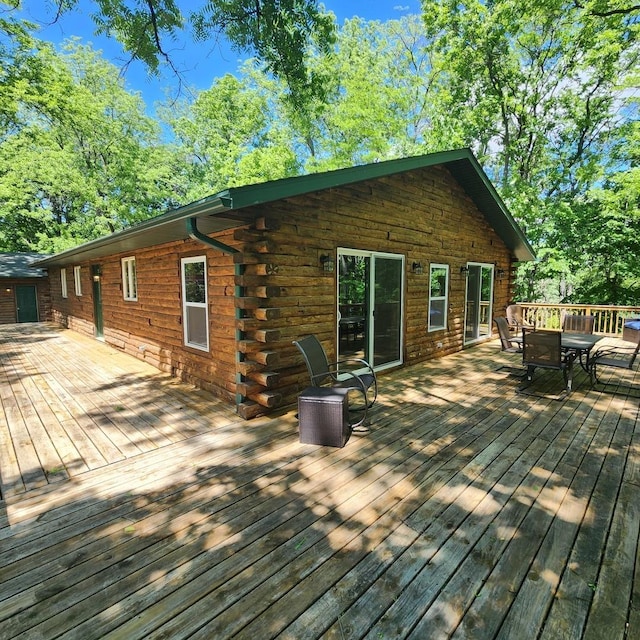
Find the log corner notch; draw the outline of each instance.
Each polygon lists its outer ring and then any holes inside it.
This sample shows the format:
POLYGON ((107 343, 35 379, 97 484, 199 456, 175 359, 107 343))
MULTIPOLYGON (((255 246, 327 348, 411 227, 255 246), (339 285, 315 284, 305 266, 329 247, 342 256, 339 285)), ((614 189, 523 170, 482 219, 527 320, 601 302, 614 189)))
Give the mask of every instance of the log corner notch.
POLYGON ((272 390, 280 375, 274 369, 279 365, 279 353, 268 347, 280 339, 280 330, 269 327, 269 321, 280 318, 280 308, 271 306, 273 299, 279 297, 280 289, 266 284, 266 276, 277 273, 277 266, 269 261, 269 255, 273 250, 272 244, 264 233, 277 228, 272 221, 261 216, 248 228, 234 230, 234 240, 242 243, 243 251, 234 254, 236 295, 237 371, 238 375, 237 390, 237 412, 244 419, 250 419, 267 413, 281 404, 282 395, 272 390))

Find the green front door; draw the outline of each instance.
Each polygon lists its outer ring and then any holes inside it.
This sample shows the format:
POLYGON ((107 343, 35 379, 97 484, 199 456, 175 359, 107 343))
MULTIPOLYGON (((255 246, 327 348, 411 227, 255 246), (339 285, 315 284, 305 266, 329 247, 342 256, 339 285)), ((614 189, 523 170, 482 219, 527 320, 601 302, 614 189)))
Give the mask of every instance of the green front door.
POLYGON ((16 300, 17 322, 21 323, 38 321, 37 292, 35 285, 16 285, 15 290, 16 300))

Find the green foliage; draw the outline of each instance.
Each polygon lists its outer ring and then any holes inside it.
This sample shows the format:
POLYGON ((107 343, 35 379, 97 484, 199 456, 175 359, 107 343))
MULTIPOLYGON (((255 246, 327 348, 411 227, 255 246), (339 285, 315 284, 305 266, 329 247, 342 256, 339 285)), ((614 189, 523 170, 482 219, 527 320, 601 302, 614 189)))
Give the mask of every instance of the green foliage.
MULTIPOLYGON (((96 34, 110 36, 119 41, 132 60, 139 60, 146 64, 151 73, 157 74, 163 65, 176 70, 167 45, 180 37, 193 37, 198 41, 216 39, 221 33, 238 51, 255 54, 268 71, 285 82, 289 88, 291 101, 301 106, 312 96, 322 96, 323 79, 308 71, 305 64, 307 47, 313 42, 326 52, 330 47, 334 37, 334 24, 331 16, 322 11, 316 0, 211 0, 196 8, 171 0, 147 0, 143 2, 129 3, 122 0, 95 0, 91 15, 96 25, 96 34), (190 36, 184 33, 190 28, 190 36)), ((79 0, 56 0, 58 18, 62 18, 65 12, 79 9, 79 0)))
MULTIPOLYGON (((503 0, 488 3, 474 0, 453 4, 445 0, 423 1, 424 19, 440 88, 437 93, 442 112, 451 112, 464 143, 474 148, 537 251, 538 262, 520 267, 517 296, 526 300, 562 300, 573 294, 587 295, 584 283, 595 275, 586 272, 584 257, 590 246, 576 244, 582 236, 575 233, 577 204, 608 177, 611 148, 618 141, 621 93, 619 88, 638 63, 638 10, 618 11, 594 1, 580 4, 558 0, 531 1, 503 0), (566 225, 566 212, 572 222, 566 225)), ((609 281, 608 299, 620 299, 622 288, 629 285, 625 278, 609 281)), ((627 105, 624 119, 633 120, 637 105, 627 105)), ((590 291, 589 295, 604 295, 602 287, 590 291)))
POLYGON ((0 110, 4 115, 0 151, 0 246, 5 250, 56 251, 112 232, 162 211, 173 201, 172 152, 159 144, 159 126, 144 114, 144 105, 140 97, 125 91, 117 70, 89 48, 71 42, 60 55, 50 47, 26 37, 19 43, 3 47, 3 67, 12 70, 0 80, 0 110))
POLYGON ((365 22, 357 18, 346 21, 339 32, 335 50, 331 56, 316 55, 308 64, 327 78, 327 100, 316 104, 303 123, 294 115, 292 119, 294 128, 298 130, 307 155, 305 166, 308 171, 320 171, 420 153, 427 148, 439 148, 443 145, 435 129, 429 128, 430 112, 429 85, 424 81, 430 71, 429 61, 423 49, 424 43, 420 22, 416 17, 382 24, 378 22, 365 22))
POLYGON ((216 80, 211 88, 200 93, 191 104, 184 103, 161 112, 174 131, 185 159, 186 174, 188 186, 185 196, 186 201, 194 200, 229 187, 261 182, 298 174, 300 169, 290 143, 291 133, 284 122, 278 118, 278 105, 273 103, 270 93, 276 85, 275 81, 264 78, 251 64, 246 64, 242 81, 231 75, 216 80))
MULTIPOLYGON (((637 79, 639 10, 618 0, 491 0, 423 0, 423 15, 385 23, 347 20, 338 31, 334 17, 309 0, 213 0, 184 17, 176 0, 156 0, 132 7, 117 0, 96 0, 96 21, 99 31, 117 36, 128 50, 155 70, 170 62, 163 43, 191 24, 196 38, 205 40, 222 31, 238 50, 257 54, 235 74, 214 80, 210 89, 160 112, 177 144, 161 143, 159 126, 147 117, 139 97, 127 93, 113 68, 88 49, 73 43, 62 55, 31 37, 29 26, 0 18, 0 243, 7 249, 57 250, 232 186, 462 146, 472 147, 536 250, 539 260, 520 266, 516 295, 525 300, 639 303, 639 213, 640 190, 637 79)), ((76 9, 78 0, 58 0, 61 11, 76 9)))

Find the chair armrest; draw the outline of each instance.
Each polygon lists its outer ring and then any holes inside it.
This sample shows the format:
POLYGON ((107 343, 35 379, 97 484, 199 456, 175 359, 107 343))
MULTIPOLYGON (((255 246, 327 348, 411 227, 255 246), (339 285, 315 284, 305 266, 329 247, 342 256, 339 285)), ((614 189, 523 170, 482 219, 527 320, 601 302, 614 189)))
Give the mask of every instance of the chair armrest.
POLYGON ((345 358, 328 364, 329 369, 332 374, 333 372, 340 373, 351 373, 347 370, 340 370, 338 365, 351 364, 352 367, 358 365, 366 367, 371 374, 375 377, 375 372, 371 364, 366 361, 366 360, 358 358, 345 358))
POLYGON ((637 350, 631 347, 615 346, 610 347, 603 347, 593 352, 590 357, 590 360, 594 360, 600 357, 620 356, 623 357, 627 355, 632 355, 637 350))
POLYGON ((336 364, 347 364, 352 363, 362 365, 366 367, 371 373, 375 375, 372 365, 364 359, 356 358, 345 358, 345 359, 338 360, 336 364))

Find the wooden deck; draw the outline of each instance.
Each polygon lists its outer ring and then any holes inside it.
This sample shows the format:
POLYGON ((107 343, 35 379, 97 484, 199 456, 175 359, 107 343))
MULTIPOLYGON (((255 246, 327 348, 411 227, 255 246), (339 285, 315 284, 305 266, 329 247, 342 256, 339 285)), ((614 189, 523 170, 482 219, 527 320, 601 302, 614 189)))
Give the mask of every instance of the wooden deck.
POLYGON ((342 450, 299 444, 295 411, 243 423, 205 392, 192 390, 101 344, 43 324, 0 327, 1 390, 0 467, 4 500, 0 502, 0 638, 209 638, 416 638, 593 639, 640 638, 640 566, 638 556, 640 521, 640 429, 638 392, 593 390, 581 373, 569 398, 554 400, 562 379, 554 372, 540 372, 528 393, 519 393, 518 355, 501 353, 496 342, 384 376, 369 433, 354 435, 342 450))

